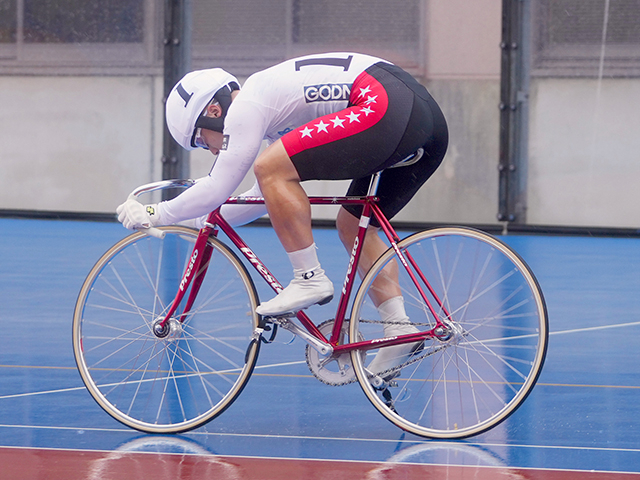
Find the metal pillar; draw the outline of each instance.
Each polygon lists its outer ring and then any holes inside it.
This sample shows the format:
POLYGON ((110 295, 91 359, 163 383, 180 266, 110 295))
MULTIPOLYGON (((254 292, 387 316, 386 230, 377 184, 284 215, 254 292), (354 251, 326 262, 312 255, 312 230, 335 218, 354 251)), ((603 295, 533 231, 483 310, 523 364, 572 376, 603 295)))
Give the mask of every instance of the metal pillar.
MULTIPOLYGON (((190 70, 191 50, 191 0, 164 0, 164 74, 163 105, 174 85, 190 70)), ((163 136, 162 179, 177 179, 188 178, 190 173, 189 162, 189 153, 174 141, 166 126, 166 121, 164 125, 163 136)), ((162 190, 163 200, 171 198, 178 192, 170 190, 162 190)))
POLYGON ((499 195, 499 207, 497 217, 499 221, 526 224, 527 160, 527 147, 530 43, 530 0, 502 0, 501 78, 500 107, 499 195))

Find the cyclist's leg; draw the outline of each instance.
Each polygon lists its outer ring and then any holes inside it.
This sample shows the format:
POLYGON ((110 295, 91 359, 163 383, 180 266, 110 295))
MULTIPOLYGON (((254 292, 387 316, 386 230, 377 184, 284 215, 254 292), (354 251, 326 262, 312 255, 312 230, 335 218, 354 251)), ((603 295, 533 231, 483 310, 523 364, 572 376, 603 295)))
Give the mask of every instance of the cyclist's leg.
POLYGON ((274 298, 261 304, 256 310, 260 315, 274 316, 297 311, 317 303, 325 303, 333 297, 333 284, 326 276, 320 266, 316 252, 311 225, 311 209, 309 199, 300 184, 300 177, 281 141, 277 140, 257 158, 254 169, 273 227, 290 259, 294 272, 294 280, 274 298))
MULTIPOLYGON (((396 215, 409 201, 439 166, 445 154, 448 141, 448 133, 445 119, 435 101, 419 86, 414 85, 416 93, 410 118, 404 135, 399 143, 398 149, 408 154, 407 149, 414 151, 421 147, 424 148, 424 156, 414 164, 385 170, 381 175, 377 193, 380 208, 388 220, 396 215)), ((374 304, 383 323, 383 337, 389 337, 410 334, 418 331, 407 316, 398 283, 398 263, 390 260, 373 282, 368 293, 374 304)), ((406 344, 381 349, 367 368, 374 373, 380 373, 402 364, 420 344, 406 344)), ((340 210, 338 226, 341 238, 346 248, 350 250, 358 225, 358 220, 362 206, 348 206, 340 210)), ((374 217, 365 242, 360 268, 361 273, 367 272, 375 260, 375 252, 382 254, 384 244, 377 234, 370 235, 377 225, 374 217)), ((361 178, 353 181, 347 195, 365 195, 368 188, 369 178, 361 178)))
MULTIPOLYGON (((434 112, 429 122, 433 127, 427 143, 419 143, 420 138, 409 127, 402 142, 408 144, 407 137, 417 137, 413 141, 416 150, 421 147, 425 149, 421 159, 414 164, 388 169, 381 174, 377 192, 378 204, 387 219, 393 218, 413 197, 439 166, 445 154, 448 141, 446 122, 435 103, 427 108, 428 112, 434 112)), ((390 262, 385 268, 382 275, 375 280, 369 294, 376 307, 393 297, 400 295, 400 291, 397 286, 398 266, 396 262, 390 262)), ((379 225, 375 218, 371 218, 358 267, 360 275, 364 275, 381 254, 388 248, 378 235, 379 225)), ((351 204, 340 209, 337 220, 337 226, 340 238, 347 251, 350 251, 359 228, 359 218, 363 207, 351 204)), ((369 176, 353 180, 346 195, 353 196, 366 195, 370 181, 369 176)), ((416 124, 425 114, 424 104, 412 114, 412 125, 416 124)))
MULTIPOLYGON (((387 263, 382 271, 374 281, 369 291, 369 296, 377 309, 380 319, 383 323, 383 335, 387 337, 403 335, 419 332, 411 322, 405 311, 403 299, 398 280, 398 263, 393 261, 387 263)), ((408 355, 420 345, 407 344, 381 349, 367 367, 373 374, 385 371, 403 362, 408 355)), ((358 267, 358 272, 362 278, 374 263, 388 248, 386 244, 379 236, 377 227, 369 226, 362 249, 358 267)), ((359 220, 344 209, 340 209, 336 223, 340 238, 347 251, 351 251, 359 226, 359 220)))
POLYGON ((308 197, 300 184, 301 179, 294 165, 286 152, 281 140, 278 140, 261 153, 255 162, 254 171, 264 198, 271 221, 280 241, 287 252, 292 252, 309 247, 313 242, 313 238, 311 226, 311 209, 308 197))
MULTIPOLYGON (((379 227, 369 226, 367 232, 358 263, 358 273, 362 278, 378 258, 387 250, 388 246, 378 235, 379 227)), ((385 269, 385 275, 376 279, 376 288, 372 288, 370 292, 370 296, 376 307, 383 303, 391 298, 401 295, 400 290, 397 285, 398 267, 396 263, 391 262, 385 269)), ((359 219, 342 208, 338 213, 336 221, 336 225, 340 239, 348 253, 351 252, 356 237, 359 229, 359 219)))

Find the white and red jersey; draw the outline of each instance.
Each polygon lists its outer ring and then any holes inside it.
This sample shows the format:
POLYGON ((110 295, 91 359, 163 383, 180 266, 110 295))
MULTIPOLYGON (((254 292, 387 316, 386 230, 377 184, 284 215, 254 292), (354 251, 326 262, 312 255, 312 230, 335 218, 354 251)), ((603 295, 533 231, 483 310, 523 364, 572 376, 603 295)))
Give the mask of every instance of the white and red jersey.
POLYGON ((246 101, 259 105, 262 112, 264 138, 273 141, 290 131, 319 117, 345 109, 348 104, 354 79, 370 66, 384 60, 366 55, 351 53, 332 53, 330 54, 314 55, 290 60, 252 75, 246 82, 237 100, 246 101))
POLYGON ((232 194, 245 177, 259 153, 263 140, 271 143, 297 128, 322 116, 341 111, 348 107, 354 81, 365 70, 376 63, 387 61, 371 56, 348 52, 338 52, 295 58, 256 73, 249 77, 228 110, 224 127, 225 142, 216 162, 209 175, 174 199, 160 204, 157 208, 161 224, 169 224, 205 215, 219 206, 232 194))

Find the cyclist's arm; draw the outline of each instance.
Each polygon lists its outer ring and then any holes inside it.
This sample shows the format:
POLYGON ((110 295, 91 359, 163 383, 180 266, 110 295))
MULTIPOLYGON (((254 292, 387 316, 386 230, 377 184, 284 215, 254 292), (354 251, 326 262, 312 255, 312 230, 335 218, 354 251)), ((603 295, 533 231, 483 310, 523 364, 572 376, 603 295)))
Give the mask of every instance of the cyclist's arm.
MULTIPOLYGON (((221 209, 221 214, 226 221, 234 227, 244 225, 266 214, 267 210, 265 204, 255 204, 243 205, 238 204, 234 205, 223 205, 221 209)), ((257 181, 249 190, 238 195, 240 197, 263 197, 258 184, 257 181)))
MULTIPOLYGON (((222 217, 233 227, 245 225, 261 217, 267 213, 266 204, 224 204, 221 208, 222 217)), ((208 214, 197 218, 182 221, 178 224, 194 228, 199 229, 204 228, 208 214)), ((250 189, 238 195, 238 197, 263 197, 258 185, 257 181, 250 189)))
POLYGON ((227 150, 221 151, 209 175, 175 198, 158 204, 159 225, 165 225, 177 223, 184 220, 196 218, 205 215, 219 207, 237 188, 251 167, 259 151, 265 130, 263 116, 255 104, 248 102, 239 102, 231 107, 225 122, 225 135, 229 135, 227 150))

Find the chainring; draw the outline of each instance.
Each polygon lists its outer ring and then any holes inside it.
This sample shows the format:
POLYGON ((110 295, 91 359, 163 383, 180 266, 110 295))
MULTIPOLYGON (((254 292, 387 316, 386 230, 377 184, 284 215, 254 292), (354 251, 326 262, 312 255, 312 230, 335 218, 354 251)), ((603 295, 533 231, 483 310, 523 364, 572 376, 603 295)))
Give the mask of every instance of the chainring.
MULTIPOLYGON (((350 353, 323 355, 309 345, 306 345, 306 359, 308 367, 317 379, 326 384, 334 386, 346 385, 357 381, 354 371, 351 364, 351 357, 350 353)), ((334 319, 323 322, 317 328, 326 338, 330 337, 333 330, 334 319)), ((342 327, 342 338, 348 338, 349 322, 345 320, 342 327)), ((357 341, 362 341, 365 339, 359 332, 357 341)), ((360 352, 363 360, 366 355, 365 350, 360 352)))

